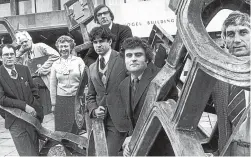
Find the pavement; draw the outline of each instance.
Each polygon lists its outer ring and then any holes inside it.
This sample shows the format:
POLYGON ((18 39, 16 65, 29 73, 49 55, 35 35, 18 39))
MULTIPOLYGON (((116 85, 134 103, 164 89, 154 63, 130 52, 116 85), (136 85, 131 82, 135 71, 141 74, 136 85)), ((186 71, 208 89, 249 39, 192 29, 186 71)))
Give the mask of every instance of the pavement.
MULTIPOLYGON (((9 132, 4 126, 4 120, 0 115, 0 157, 7 156, 19 156, 16 149, 13 141, 9 132)), ((199 126, 204 134, 209 135, 212 131, 214 127, 215 123, 216 125, 217 116, 209 113, 205 113, 205 111, 202 116, 200 121, 199 126)), ((54 115, 51 113, 44 117, 44 120, 42 124, 45 127, 51 130, 54 130, 54 115)))
MULTIPOLYGON (((9 130, 5 129, 4 124, 4 120, 0 115, 0 157, 7 156, 19 156, 14 144, 14 143, 9 132, 9 130)), ((42 126, 51 130, 54 130, 54 115, 51 113, 47 115, 46 114, 43 121, 42 126)))

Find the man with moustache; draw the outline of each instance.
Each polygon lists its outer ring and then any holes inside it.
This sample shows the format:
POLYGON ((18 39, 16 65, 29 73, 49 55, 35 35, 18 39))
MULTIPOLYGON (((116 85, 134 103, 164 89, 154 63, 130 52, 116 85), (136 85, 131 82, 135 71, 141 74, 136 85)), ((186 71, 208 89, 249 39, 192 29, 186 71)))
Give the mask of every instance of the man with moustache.
MULTIPOLYGON (((119 99, 121 104, 126 107, 127 113, 131 123, 131 127, 129 133, 128 132, 129 137, 127 137, 123 145, 124 150, 123 152, 124 156, 130 156, 130 151, 128 145, 130 141, 132 132, 135 127, 141 111, 148 91, 149 86, 151 82, 161 69, 152 63, 153 55, 152 51, 153 51, 146 41, 137 37, 132 37, 125 40, 122 46, 121 51, 121 55, 124 57, 126 68, 131 75, 127 77, 120 83, 118 93, 120 97, 119 99)), ((171 90, 167 98, 177 100, 178 96, 178 93, 174 83, 174 85, 171 90)), ((163 138, 166 135, 163 129, 158 136, 163 138)), ((159 147, 165 146, 161 139, 157 142, 159 147)), ((163 149, 161 148, 154 149, 155 153, 160 153, 155 149, 163 149)), ((163 154, 152 154, 158 156, 163 154)), ((160 97, 163 97, 162 93, 160 93, 160 97)))
MULTIPOLYGON (((123 25, 118 24, 113 22, 114 18, 114 14, 113 13, 109 7, 103 4, 101 4, 94 9, 94 22, 102 26, 109 28, 114 36, 115 34, 115 38, 112 42, 112 46, 111 44, 112 49, 119 52, 122 44, 124 40, 130 37, 132 37, 132 32, 129 26, 123 25)), ((85 59, 84 60, 85 62, 88 66, 95 61, 98 56, 98 54, 91 48, 86 55, 85 59)))
MULTIPOLYGON (((4 45, 2 49, 0 49, 0 54, 3 60, 3 65, 0 66, 0 105, 5 107, 16 108, 22 110, 35 117, 42 122, 43 118, 43 111, 42 107, 39 103, 39 98, 38 91, 32 80, 29 70, 26 66, 20 65, 15 65, 15 50, 14 46, 10 45, 4 45)), ((15 145, 19 155, 22 156, 39 156, 39 146, 38 135, 34 127, 26 122, 6 112, 5 113, 5 126, 10 132, 15 145)))
POLYGON ((41 67, 38 68, 36 72, 36 77, 32 76, 34 77, 34 83, 38 86, 39 90, 39 94, 41 98, 40 102, 44 107, 44 113, 46 114, 50 112, 51 111, 50 92, 49 94, 50 84, 50 77, 51 67, 53 63, 54 62, 59 59, 59 53, 54 49, 47 45, 43 43, 33 43, 32 39, 28 32, 26 31, 17 31, 15 35, 17 40, 17 44, 22 46, 21 47, 17 52, 17 62, 18 62, 24 65, 27 65, 27 61, 31 59, 34 59, 45 56, 48 56, 48 58, 41 67))
POLYGON ((109 156, 117 156, 120 149, 126 136, 126 133, 129 129, 129 120, 126 114, 125 106, 117 103, 117 88, 119 84, 126 76, 126 71, 123 60, 117 51, 112 50, 111 46, 113 37, 113 35, 109 29, 105 27, 101 26, 92 29, 90 33, 90 38, 93 44, 95 51, 99 55, 97 59, 89 68, 90 72, 88 86, 87 103, 86 107, 89 113, 90 118, 99 118, 104 120, 104 124, 107 142, 109 156))
MULTIPOLYGON (((218 119, 219 139, 218 143, 219 153, 221 153, 233 131, 239 121, 247 106, 250 105, 250 89, 244 90, 236 86, 225 83, 227 82, 218 81, 215 86, 214 90, 212 94, 213 100, 216 107, 217 119, 218 119)), ((227 18, 224 22, 222 28, 222 37, 225 42, 227 48, 229 53, 236 57, 240 59, 246 60, 250 60, 250 17, 248 14, 239 12, 240 11, 233 11, 227 18)), ((225 155, 238 156, 250 156, 250 113, 249 113, 240 128, 230 147, 229 151, 227 151, 225 155)))

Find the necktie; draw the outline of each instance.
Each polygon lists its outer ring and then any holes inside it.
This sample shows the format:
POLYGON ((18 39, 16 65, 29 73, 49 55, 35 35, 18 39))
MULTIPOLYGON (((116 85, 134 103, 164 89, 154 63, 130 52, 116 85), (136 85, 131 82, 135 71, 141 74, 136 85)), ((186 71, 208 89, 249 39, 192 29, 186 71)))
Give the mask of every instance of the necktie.
POLYGON ((31 53, 33 52, 29 51, 28 52, 28 59, 31 59, 31 53))
POLYGON ((135 95, 136 91, 139 81, 139 79, 138 78, 134 78, 133 81, 133 98, 135 95))
POLYGON ((100 67, 102 71, 105 67, 105 61, 103 55, 100 59, 100 67))
POLYGON ((11 70, 11 76, 15 78, 17 75, 16 71, 15 70, 11 70))
POLYGON ((234 126, 236 126, 243 113, 244 112, 246 107, 245 94, 244 90, 239 87, 235 86, 231 86, 229 98, 228 111, 228 117, 230 121, 231 121, 234 126))

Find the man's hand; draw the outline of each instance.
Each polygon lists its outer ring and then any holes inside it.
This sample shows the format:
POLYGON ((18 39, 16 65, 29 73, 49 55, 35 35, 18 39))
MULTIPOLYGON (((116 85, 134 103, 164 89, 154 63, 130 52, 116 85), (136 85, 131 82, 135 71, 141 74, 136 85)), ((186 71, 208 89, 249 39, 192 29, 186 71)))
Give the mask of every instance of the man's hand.
POLYGON ((129 142, 131 141, 131 137, 133 136, 130 136, 126 138, 122 146, 123 150, 123 156, 128 157, 126 156, 131 156, 131 152, 129 146, 129 142))
POLYGON ((47 75, 47 71, 45 71, 41 66, 40 69, 39 67, 35 73, 39 75, 37 76, 42 76, 47 75))
POLYGON ((106 114, 105 110, 106 110, 103 106, 99 106, 98 108, 94 110, 94 113, 97 118, 104 119, 106 114))
POLYGON ((16 56, 17 58, 22 56, 25 52, 26 51, 21 50, 21 48, 18 50, 16 50, 16 56))
POLYGON ((27 104, 26 104, 25 108, 25 112, 26 112, 30 114, 34 117, 36 117, 37 114, 34 108, 27 104))

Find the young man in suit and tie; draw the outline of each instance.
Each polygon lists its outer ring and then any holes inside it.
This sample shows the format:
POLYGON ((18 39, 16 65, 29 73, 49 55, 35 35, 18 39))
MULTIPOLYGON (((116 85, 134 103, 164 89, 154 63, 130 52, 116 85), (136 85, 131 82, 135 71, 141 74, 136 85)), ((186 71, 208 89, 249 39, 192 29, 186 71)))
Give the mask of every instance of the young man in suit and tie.
MULTIPOLYGON (((28 67, 21 65, 15 65, 15 48, 11 45, 4 45, 0 52, 3 61, 3 65, 0 66, 0 105, 5 107, 16 108, 20 109, 37 118, 42 122, 43 118, 43 109, 38 100, 39 99, 38 90, 35 86, 32 80, 28 67)), ((34 127, 21 119, 17 118, 9 113, 5 112, 5 126, 10 132, 14 142, 17 150, 20 156, 39 156, 39 149, 38 136, 36 131, 34 127)))
MULTIPOLYGON (((214 103, 216 107, 216 110, 218 118, 219 139, 218 143, 219 153, 221 153, 233 131, 239 121, 247 106, 250 102, 250 91, 244 90, 239 87, 225 83, 227 82, 218 81, 215 86, 214 90, 212 94, 214 103)), ((224 40, 229 53, 235 56, 240 59, 250 61, 250 17, 248 14, 242 13, 238 11, 233 11, 227 18, 224 22, 222 28, 222 37, 224 40)), ((231 145, 229 151, 227 151, 225 155, 242 156, 250 156, 250 114, 248 114, 246 120, 242 123, 237 135, 231 145)))
POLYGON ((90 33, 90 38, 93 44, 95 50, 99 56, 96 61, 89 66, 90 73, 88 85, 87 103, 86 107, 88 111, 91 118, 99 118, 104 119, 104 123, 107 141, 108 151, 109 155, 113 156, 117 156, 120 149, 126 136, 126 133, 129 129, 129 120, 126 114, 125 106, 117 103, 117 89, 119 84, 127 75, 123 59, 121 57, 117 51, 112 50, 111 46, 113 38, 113 35, 109 29, 101 26, 92 29, 90 33))
MULTIPOLYGON (((160 70, 160 69, 152 63, 153 53, 151 48, 146 41, 137 37, 132 37, 125 40, 122 46, 121 55, 124 57, 126 68, 131 75, 126 78, 120 83, 119 88, 120 101, 125 107, 126 105, 127 113, 131 123, 131 127, 128 135, 130 135, 126 139, 123 145, 124 150, 123 154, 126 156, 130 156, 130 151, 128 147, 131 137, 132 132, 135 127, 145 100, 148 89, 151 82, 160 70)), ((167 97, 171 99, 177 100, 177 90, 174 85, 171 92, 167 97)))
MULTIPOLYGON (((94 22, 100 25, 110 29, 112 33, 113 34, 115 35, 115 39, 113 41, 111 46, 113 50, 118 51, 119 53, 122 44, 126 38, 132 37, 132 32, 129 26, 123 25, 118 24, 113 22, 114 18, 114 14, 113 13, 109 7, 103 4, 101 4, 94 9, 94 22)), ((87 54, 85 60, 86 64, 89 65, 89 62, 93 62, 90 60, 95 60, 97 57, 98 56, 93 49, 90 49, 87 54)))

